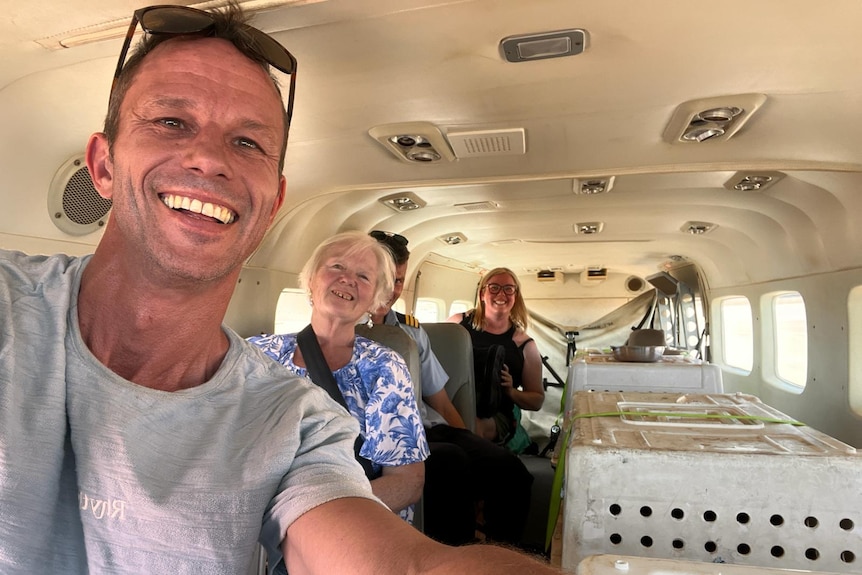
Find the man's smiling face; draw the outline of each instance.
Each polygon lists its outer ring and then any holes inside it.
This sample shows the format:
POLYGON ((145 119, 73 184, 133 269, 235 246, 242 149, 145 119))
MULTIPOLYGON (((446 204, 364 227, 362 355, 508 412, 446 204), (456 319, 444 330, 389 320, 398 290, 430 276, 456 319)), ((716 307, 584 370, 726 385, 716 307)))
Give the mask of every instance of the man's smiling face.
POLYGON ((117 138, 109 155, 103 158, 106 177, 94 179, 101 194, 113 200, 113 211, 105 235, 110 241, 133 242, 145 247, 144 254, 152 268, 191 279, 211 279, 221 277, 240 267, 262 238, 283 200, 284 180, 278 168, 284 129, 281 101, 265 70, 244 56, 227 41, 213 38, 174 39, 158 45, 143 61, 123 101, 117 138))

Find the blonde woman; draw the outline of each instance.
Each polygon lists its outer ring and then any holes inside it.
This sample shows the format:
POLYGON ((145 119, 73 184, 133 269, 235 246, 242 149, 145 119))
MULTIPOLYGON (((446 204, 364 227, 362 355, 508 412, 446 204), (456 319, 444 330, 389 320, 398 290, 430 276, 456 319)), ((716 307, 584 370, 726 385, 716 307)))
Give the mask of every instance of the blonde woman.
POLYGON ((476 425, 478 434, 497 443, 506 445, 516 452, 522 451, 529 443, 522 432, 520 441, 512 442, 518 430, 520 410, 537 411, 543 406, 544 388, 541 380, 542 362, 536 343, 527 334, 528 314, 521 292, 521 286, 515 274, 507 268, 500 267, 491 270, 480 280, 476 307, 469 311, 451 316, 447 321, 459 323, 467 329, 471 336, 475 350, 487 349, 497 344, 505 349, 505 358, 500 379, 501 393, 496 413, 488 417, 477 418, 476 425))

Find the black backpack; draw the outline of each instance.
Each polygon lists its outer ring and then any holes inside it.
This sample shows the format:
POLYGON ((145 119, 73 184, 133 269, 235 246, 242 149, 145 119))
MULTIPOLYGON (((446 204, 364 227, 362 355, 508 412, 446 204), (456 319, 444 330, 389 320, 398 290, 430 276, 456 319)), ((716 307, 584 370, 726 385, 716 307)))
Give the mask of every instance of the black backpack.
POLYGON ((485 348, 474 348, 474 372, 476 395, 476 415, 480 418, 490 418, 498 411, 502 394, 501 387, 501 376, 503 365, 505 361, 505 348, 501 345, 492 345, 485 348))

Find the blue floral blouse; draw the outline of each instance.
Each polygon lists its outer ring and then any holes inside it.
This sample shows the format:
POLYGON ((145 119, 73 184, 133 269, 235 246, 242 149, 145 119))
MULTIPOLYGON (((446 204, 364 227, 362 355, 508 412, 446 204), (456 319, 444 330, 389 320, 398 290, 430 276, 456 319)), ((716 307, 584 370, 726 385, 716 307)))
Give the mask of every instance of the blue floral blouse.
MULTIPOLYGON (((333 373, 350 412, 359 423, 360 434, 365 440, 359 454, 370 460, 376 472, 383 466, 398 466, 423 461, 428 457, 429 451, 424 429, 419 414, 408 369, 402 357, 391 349, 364 337, 355 336, 353 356, 348 364, 333 373)), ((296 334, 253 336, 249 341, 259 347, 267 355, 301 376, 308 377, 307 369, 295 365, 296 334)), ((412 524, 413 509, 412 504, 399 515, 412 524)))

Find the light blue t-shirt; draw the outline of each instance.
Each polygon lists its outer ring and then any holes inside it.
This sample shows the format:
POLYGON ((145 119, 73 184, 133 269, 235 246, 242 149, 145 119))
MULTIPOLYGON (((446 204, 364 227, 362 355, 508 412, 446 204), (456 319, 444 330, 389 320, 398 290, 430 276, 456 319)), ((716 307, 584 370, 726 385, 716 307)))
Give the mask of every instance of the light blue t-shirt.
POLYGON ((141 387, 114 374, 94 358, 80 337, 76 306, 80 276, 89 258, 35 257, 0 250, 0 428, 0 571, 3 575, 43 573, 247 574, 257 539, 269 550, 271 566, 281 559, 279 547, 289 525, 302 514, 324 502, 343 497, 375 498, 352 451, 357 425, 324 391, 282 368, 225 327, 231 346, 217 373, 205 385, 170 393, 141 387))
MULTIPOLYGON (((428 456, 429 450, 416 402, 408 369, 402 357, 389 348, 362 336, 355 336, 352 359, 343 367, 332 372, 350 413, 359 422, 360 434, 365 440, 359 454, 370 460, 375 472, 383 466, 398 466, 424 461, 428 456)), ((253 336, 248 340, 258 346, 269 356, 299 375, 307 377, 307 369, 296 365, 294 358, 297 345, 296 334, 253 336)), ((399 513, 406 520, 412 523, 413 505, 399 513)))

